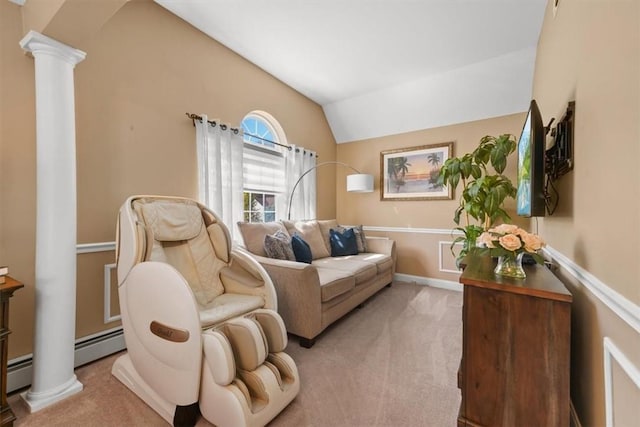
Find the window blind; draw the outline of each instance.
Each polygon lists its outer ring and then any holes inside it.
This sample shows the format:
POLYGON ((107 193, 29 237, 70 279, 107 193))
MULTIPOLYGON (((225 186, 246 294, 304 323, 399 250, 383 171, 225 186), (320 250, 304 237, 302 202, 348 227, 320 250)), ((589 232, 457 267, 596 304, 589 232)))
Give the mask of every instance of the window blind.
POLYGON ((285 174, 284 159, 282 155, 275 151, 254 146, 244 143, 243 170, 244 188, 248 191, 275 193, 281 193, 285 192, 285 174))

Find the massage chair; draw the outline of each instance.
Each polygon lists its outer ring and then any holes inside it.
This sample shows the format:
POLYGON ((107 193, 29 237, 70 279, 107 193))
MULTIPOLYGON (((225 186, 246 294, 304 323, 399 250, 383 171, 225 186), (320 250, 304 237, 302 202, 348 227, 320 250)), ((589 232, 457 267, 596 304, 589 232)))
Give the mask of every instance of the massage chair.
POLYGON ((277 300, 273 283, 265 271, 250 255, 238 248, 234 248, 227 228, 212 211, 190 199, 159 196, 134 196, 127 199, 119 211, 116 250, 119 303, 127 352, 116 360, 111 373, 172 425, 194 425, 199 413, 215 426, 263 426, 283 410, 299 392, 299 376, 294 360, 283 351, 288 343, 284 324, 277 312, 277 300))

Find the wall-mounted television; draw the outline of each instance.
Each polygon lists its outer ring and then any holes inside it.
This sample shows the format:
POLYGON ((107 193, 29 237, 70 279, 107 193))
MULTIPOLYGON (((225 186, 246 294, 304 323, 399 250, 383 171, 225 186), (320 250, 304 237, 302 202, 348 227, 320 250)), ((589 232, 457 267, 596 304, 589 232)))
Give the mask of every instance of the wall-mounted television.
POLYGON ((518 159, 517 166, 517 214, 524 217, 545 216, 545 172, 546 130, 536 101, 532 100, 518 143, 517 154, 518 159))

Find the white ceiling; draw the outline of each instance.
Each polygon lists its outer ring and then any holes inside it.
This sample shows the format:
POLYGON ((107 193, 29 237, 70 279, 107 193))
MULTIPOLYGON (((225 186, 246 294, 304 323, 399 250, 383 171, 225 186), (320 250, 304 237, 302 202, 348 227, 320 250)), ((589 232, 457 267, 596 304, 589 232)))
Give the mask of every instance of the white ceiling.
POLYGON ((527 110, 530 99, 536 48, 547 0, 177 0, 153 0, 162 6, 253 63, 321 105, 338 143, 346 142, 510 114, 527 110))

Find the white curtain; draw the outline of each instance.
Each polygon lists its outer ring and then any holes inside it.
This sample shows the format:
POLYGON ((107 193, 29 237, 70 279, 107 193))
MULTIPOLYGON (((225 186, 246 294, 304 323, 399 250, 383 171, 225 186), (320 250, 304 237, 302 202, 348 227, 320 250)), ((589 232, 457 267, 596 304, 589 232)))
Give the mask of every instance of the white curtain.
MULTIPOLYGON (((303 177, 295 189, 291 203, 291 207, 290 216, 291 220, 310 219, 316 219, 316 170, 313 170, 303 177)), ((289 203, 292 192, 295 184, 303 174, 316 166, 316 152, 292 145, 291 148, 285 152, 285 176, 287 188, 286 191, 287 197, 285 203, 289 203)), ((288 205, 283 209, 278 210, 283 213, 281 219, 287 219, 288 209, 288 205)))
POLYGON ((201 115, 202 121, 196 120, 196 139, 198 163, 198 174, 199 200, 221 217, 233 237, 239 236, 237 229, 237 222, 243 220, 243 136, 241 130, 235 131, 229 126, 222 124, 217 120, 215 125, 210 124, 206 115, 201 115))

